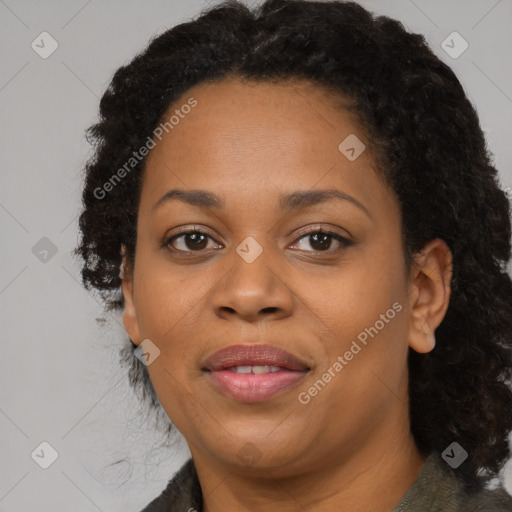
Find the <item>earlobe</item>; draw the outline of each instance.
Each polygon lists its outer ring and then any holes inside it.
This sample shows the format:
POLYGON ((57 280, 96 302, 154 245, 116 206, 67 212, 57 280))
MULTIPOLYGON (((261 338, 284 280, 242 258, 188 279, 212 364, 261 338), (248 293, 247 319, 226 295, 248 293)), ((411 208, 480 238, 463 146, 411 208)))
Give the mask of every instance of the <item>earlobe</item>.
POLYGON ((138 346, 141 342, 139 328, 137 319, 136 310, 133 293, 133 273, 128 268, 123 245, 122 256, 122 261, 120 269, 121 287, 124 299, 124 309, 122 317, 123 324, 130 339, 138 346))
POLYGON ((409 346, 418 353, 427 353, 434 349, 436 343, 435 330, 441 323, 448 308, 451 290, 452 264, 452 255, 446 243, 440 239, 435 239, 428 243, 420 253, 416 256, 412 271, 411 279, 412 283, 411 287, 410 304, 411 317, 409 335, 409 346))
POLYGON ((409 346, 418 353, 427 353, 431 351, 435 348, 436 341, 435 334, 435 328, 430 328, 426 320, 422 321, 424 319, 428 317, 428 311, 424 311, 423 313, 417 312, 416 317, 413 321, 413 323, 409 337, 409 346))

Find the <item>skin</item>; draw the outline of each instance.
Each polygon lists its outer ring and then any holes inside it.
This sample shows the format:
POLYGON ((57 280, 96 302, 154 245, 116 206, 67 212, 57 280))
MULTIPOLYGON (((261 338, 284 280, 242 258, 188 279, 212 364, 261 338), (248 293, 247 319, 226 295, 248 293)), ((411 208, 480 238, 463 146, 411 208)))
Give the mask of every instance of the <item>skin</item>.
POLYGON ((136 345, 149 338, 161 353, 147 368, 165 412, 187 440, 203 490, 205 511, 391 511, 414 482, 425 460, 418 452, 410 432, 407 399, 407 355, 409 348, 425 354, 435 347, 434 331, 443 319, 450 299, 451 254, 443 240, 433 240, 419 253, 410 269, 406 268, 401 241, 401 216, 397 197, 375 170, 375 163, 368 150, 351 162, 337 147, 351 133, 364 142, 365 134, 355 118, 340 106, 340 100, 312 83, 242 83, 233 76, 217 83, 193 87, 169 109, 169 115, 193 96, 199 104, 159 141, 147 157, 139 208, 137 248, 133 267, 123 258, 125 269, 122 286, 125 302, 123 320, 127 333, 136 345), (298 385, 262 403, 239 403, 213 389, 201 368, 206 358, 221 348, 238 343, 266 343, 281 347, 307 362, 311 370, 298 385), (396 301, 403 307, 323 389, 306 404, 299 403, 297 394, 311 387, 348 350, 358 334, 374 324, 396 301), (330 200, 298 210, 280 210, 279 197, 284 193, 332 188, 354 197, 367 211, 346 200, 330 200), (225 207, 207 209, 176 200, 168 201, 152 212, 153 205, 172 188, 206 190, 219 195, 225 207), (182 237, 166 247, 165 242, 181 226, 200 229, 209 235, 198 250, 189 237, 182 237), (333 238, 322 247, 303 232, 320 228, 330 229, 353 243, 345 247, 333 238), (235 250, 250 235, 264 250, 254 262, 248 264, 235 250), (254 463, 244 463, 239 451, 250 441, 254 463))

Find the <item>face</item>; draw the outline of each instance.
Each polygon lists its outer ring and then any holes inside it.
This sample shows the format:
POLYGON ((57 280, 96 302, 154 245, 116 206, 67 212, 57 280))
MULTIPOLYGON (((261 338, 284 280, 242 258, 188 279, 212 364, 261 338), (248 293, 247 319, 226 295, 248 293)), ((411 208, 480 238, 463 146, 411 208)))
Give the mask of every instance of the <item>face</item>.
MULTIPOLYGON (((191 89, 169 109, 166 119, 179 109, 179 121, 166 131, 147 157, 139 208, 135 264, 122 283, 126 303, 123 320, 128 333, 136 344, 148 339, 161 353, 147 366, 153 385, 165 412, 186 439, 194 457, 231 466, 247 466, 243 456, 249 454, 257 464, 291 474, 306 463, 311 468, 366 449, 408 430, 407 401, 407 347, 426 352, 432 348, 418 323, 420 316, 419 297, 432 297, 415 285, 415 276, 406 271, 401 242, 401 219, 397 198, 376 172, 373 158, 363 146, 366 137, 355 118, 321 87, 308 83, 283 84, 243 83, 232 78, 191 89), (302 364, 301 371, 279 370, 279 375, 214 375, 206 363, 218 350, 235 345, 269 345, 288 352, 302 364), (184 193, 201 190, 216 196, 188 196, 184 193), (184 191, 164 198, 174 188, 184 191)), ((432 321, 440 321, 444 308, 440 304, 432 321)))

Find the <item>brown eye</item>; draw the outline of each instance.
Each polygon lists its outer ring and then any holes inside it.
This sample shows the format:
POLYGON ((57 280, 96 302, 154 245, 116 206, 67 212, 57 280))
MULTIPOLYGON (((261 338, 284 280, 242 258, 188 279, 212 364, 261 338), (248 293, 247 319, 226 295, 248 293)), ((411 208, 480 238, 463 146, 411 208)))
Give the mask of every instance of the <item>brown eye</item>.
POLYGON ((166 245, 172 250, 188 252, 200 251, 208 248, 208 241, 213 239, 205 233, 198 231, 190 231, 173 236, 166 241, 166 245))
POLYGON ((352 244, 350 241, 336 233, 323 231, 322 229, 317 229, 304 234, 303 234, 294 245, 298 247, 298 249, 308 252, 318 252, 337 251, 352 244), (332 249, 332 245, 333 239, 337 242, 338 246, 337 248, 332 249), (308 243, 311 249, 304 248, 308 243))
POLYGON ((332 236, 327 234, 321 233, 314 233, 316 234, 309 235, 310 243, 314 250, 318 250, 320 251, 329 249, 331 245, 332 240, 332 236))

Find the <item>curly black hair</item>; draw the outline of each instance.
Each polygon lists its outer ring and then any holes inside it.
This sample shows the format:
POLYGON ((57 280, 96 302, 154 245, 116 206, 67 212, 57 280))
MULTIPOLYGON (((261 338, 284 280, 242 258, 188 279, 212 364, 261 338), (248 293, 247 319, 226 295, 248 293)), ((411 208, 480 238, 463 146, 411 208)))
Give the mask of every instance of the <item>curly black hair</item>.
MULTIPOLYGON (((408 350, 411 432, 421 454, 440 453, 456 440, 470 455, 455 473, 473 490, 481 488, 491 477, 497 477, 511 453, 507 437, 512 429, 512 284, 507 268, 511 253, 510 202, 501 187, 475 110, 451 68, 434 55, 422 35, 408 32, 399 21, 383 16, 377 16, 356 3, 339 1, 268 0, 253 10, 238 1, 229 0, 201 12, 195 19, 178 25, 153 38, 139 55, 116 71, 100 103, 99 121, 87 130, 87 139, 94 147, 94 155, 86 163, 80 222, 81 240, 75 251, 83 260, 82 280, 86 289, 96 288, 105 302, 107 312, 123 308, 120 277, 121 247, 125 245, 128 262, 134 263, 137 213, 145 159, 141 159, 105 196, 97 192, 151 136, 170 106, 192 86, 234 76, 240 80, 278 82, 306 80, 349 99, 363 127, 378 169, 387 184, 395 191, 401 208, 403 237, 407 266, 430 239, 442 238, 453 254, 452 294, 446 315, 436 331, 437 345, 433 351, 424 355, 408 350)), ((144 365, 132 355, 135 344, 130 342, 121 361, 130 365, 129 384, 149 399, 153 409, 161 408, 144 365)))

